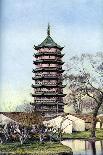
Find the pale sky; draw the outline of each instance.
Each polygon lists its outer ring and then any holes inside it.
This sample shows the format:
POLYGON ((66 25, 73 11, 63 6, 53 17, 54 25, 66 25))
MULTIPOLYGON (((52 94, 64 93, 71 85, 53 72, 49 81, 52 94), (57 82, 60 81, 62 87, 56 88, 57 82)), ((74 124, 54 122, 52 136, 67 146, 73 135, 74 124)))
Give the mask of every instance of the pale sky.
POLYGON ((32 101, 32 97, 29 95, 32 91, 31 85, 32 83, 32 73, 33 63, 32 65, 33 55, 32 57, 34 51, 33 47, 34 43, 36 45, 40 43, 45 39, 46 35, 47 25, 49 21, 51 28, 51 35, 55 42, 56 42, 62 46, 65 46, 63 53, 65 53, 64 60, 67 61, 69 57, 83 53, 90 53, 94 54, 94 53, 103 51, 103 29, 102 31, 103 25, 103 0, 0 0, 0 31, 1 35, 0 40, 0 54, 1 64, 0 95, 0 111, 14 110, 17 105, 22 104, 26 99, 28 102, 32 101))

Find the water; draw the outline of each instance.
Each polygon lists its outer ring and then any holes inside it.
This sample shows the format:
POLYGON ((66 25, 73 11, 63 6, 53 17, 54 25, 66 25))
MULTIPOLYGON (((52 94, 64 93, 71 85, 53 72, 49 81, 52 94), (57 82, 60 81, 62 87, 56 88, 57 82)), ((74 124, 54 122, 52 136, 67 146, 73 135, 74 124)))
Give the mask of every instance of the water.
POLYGON ((63 143, 62 144, 70 147, 73 151, 73 155, 103 155, 103 140, 101 141, 92 142, 83 140, 65 140, 61 142, 63 143))

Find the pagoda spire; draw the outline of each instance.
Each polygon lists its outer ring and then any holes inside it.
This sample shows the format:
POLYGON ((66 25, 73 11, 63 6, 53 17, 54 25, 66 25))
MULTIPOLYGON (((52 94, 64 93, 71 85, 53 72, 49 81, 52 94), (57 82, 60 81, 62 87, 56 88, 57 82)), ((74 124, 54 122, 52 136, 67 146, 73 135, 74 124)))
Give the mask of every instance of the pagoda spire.
POLYGON ((50 24, 48 22, 47 34, 49 37, 50 35, 50 24))

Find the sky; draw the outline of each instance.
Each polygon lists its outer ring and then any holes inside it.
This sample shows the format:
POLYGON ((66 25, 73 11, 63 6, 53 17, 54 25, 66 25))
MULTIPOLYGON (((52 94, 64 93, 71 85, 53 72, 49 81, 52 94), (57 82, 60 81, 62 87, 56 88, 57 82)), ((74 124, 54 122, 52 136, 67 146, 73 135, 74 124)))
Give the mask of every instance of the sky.
POLYGON ((46 37, 48 21, 51 26, 51 36, 54 40, 56 42, 60 45, 65 47, 63 51, 64 54, 65 52, 64 61, 67 62, 68 58, 74 55, 79 55, 82 53, 89 53, 94 54, 97 52, 103 52, 103 29, 102 31, 103 23, 103 11, 102 13, 103 5, 103 0, 0 0, 0 34, 1 32, 0 39, 0 76, 1 74, 0 81, 0 111, 13 111, 17 105, 21 105, 25 102, 31 102, 32 98, 30 94, 32 91, 31 85, 32 83, 32 68, 34 67, 32 62, 33 60, 33 55, 34 51, 33 46, 40 44, 46 37))

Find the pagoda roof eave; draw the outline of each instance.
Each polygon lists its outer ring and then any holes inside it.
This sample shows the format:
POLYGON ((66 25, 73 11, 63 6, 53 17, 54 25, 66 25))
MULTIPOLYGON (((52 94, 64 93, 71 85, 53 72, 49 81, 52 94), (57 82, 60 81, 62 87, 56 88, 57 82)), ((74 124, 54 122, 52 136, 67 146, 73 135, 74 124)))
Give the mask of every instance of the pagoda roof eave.
POLYGON ((68 94, 63 94, 57 93, 59 94, 54 93, 50 94, 52 93, 48 94, 46 93, 42 93, 40 94, 32 94, 32 97, 43 96, 59 96, 64 97, 68 94))
POLYGON ((57 48, 61 50, 65 47, 53 46, 49 46, 51 45, 45 46, 38 46, 40 45, 36 46, 34 44, 34 49, 37 50, 41 49, 42 48, 57 48))
POLYGON ((54 41, 51 37, 50 35, 47 35, 46 39, 40 44, 36 46, 34 44, 34 49, 37 50, 41 48, 57 48, 61 50, 65 47, 62 47, 56 43, 54 41))
POLYGON ((42 71, 41 72, 46 71, 50 72, 48 71, 55 72, 53 71, 60 72, 64 72, 66 70, 60 69, 56 69, 48 68, 50 69, 46 68, 45 69, 43 68, 39 68, 37 69, 38 68, 32 70, 34 71, 32 71, 33 73, 38 72, 42 71))
POLYGON ((42 76, 41 77, 39 76, 37 77, 32 77, 32 80, 45 79, 52 79, 50 80, 54 79, 52 80, 57 79, 64 79, 62 78, 57 77, 59 76, 53 77, 46 76, 48 77, 42 76))
POLYGON ((32 83, 31 87, 33 88, 46 87, 58 87, 63 88, 67 85, 62 85, 54 84, 56 85, 43 84, 33 85, 32 83))
MULTIPOLYGON (((57 103, 57 102, 35 102, 30 104, 32 104, 32 105, 36 104, 37 105, 49 105, 47 106, 51 105, 55 105, 56 107, 57 103)), ((59 105, 65 105, 62 103, 58 102, 58 106, 59 105)))
POLYGON ((51 52, 40 52, 38 53, 34 53, 33 57, 34 55, 34 57, 38 57, 42 55, 57 55, 58 57, 62 57, 66 54, 57 53, 51 52))
POLYGON ((52 64, 62 64, 63 66, 64 62, 62 61, 50 59, 43 59, 41 60, 37 60, 33 61, 33 64, 43 63, 47 63, 47 64, 52 62, 52 64))

